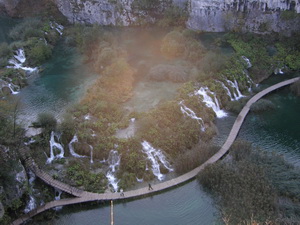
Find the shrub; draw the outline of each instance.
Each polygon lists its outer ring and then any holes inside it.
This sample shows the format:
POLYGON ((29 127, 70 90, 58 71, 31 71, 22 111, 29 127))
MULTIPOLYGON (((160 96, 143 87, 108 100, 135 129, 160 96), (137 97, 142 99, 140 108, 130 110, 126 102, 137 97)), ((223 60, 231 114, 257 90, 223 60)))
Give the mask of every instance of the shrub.
POLYGON ((25 41, 27 39, 31 37, 43 37, 43 34, 40 28, 42 24, 40 20, 35 18, 29 18, 24 20, 23 21, 23 22, 13 28, 10 32, 10 37, 15 40, 21 40, 25 41))
POLYGON ((30 46, 30 49, 28 53, 28 57, 32 65, 38 65, 43 63, 48 59, 51 57, 52 51, 50 46, 43 44, 45 43, 39 42, 34 45, 35 46, 30 46))
POLYGON ((175 170, 177 174, 183 174, 190 171, 204 163, 207 160, 218 151, 219 147, 210 146, 204 143, 200 143, 191 150, 187 150, 183 153, 179 155, 176 159, 174 164, 175 170))
POLYGON ((55 129, 57 122, 57 121, 53 114, 47 113, 41 113, 39 114, 38 115, 37 122, 34 123, 34 127, 35 126, 43 128, 46 128, 47 130, 51 130, 55 129))
POLYGON ((234 167, 224 163, 220 162, 208 166, 199 174, 198 178, 202 185, 208 190, 210 190, 221 197, 219 204, 221 205, 223 213, 230 219, 230 224, 239 224, 245 221, 250 221, 252 217, 256 220, 261 221, 274 217, 275 209, 274 205, 276 198, 276 194, 267 180, 262 169, 252 164, 240 163, 234 167))

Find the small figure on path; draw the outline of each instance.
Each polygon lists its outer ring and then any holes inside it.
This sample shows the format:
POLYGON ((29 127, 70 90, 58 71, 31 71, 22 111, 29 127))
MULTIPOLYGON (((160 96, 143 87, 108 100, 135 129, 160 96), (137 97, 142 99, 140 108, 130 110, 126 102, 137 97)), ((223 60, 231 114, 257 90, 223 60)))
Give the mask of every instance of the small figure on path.
POLYGON ((150 183, 148 183, 148 190, 153 190, 153 189, 150 183))
POLYGON ((120 196, 124 197, 124 194, 123 189, 120 189, 120 196))

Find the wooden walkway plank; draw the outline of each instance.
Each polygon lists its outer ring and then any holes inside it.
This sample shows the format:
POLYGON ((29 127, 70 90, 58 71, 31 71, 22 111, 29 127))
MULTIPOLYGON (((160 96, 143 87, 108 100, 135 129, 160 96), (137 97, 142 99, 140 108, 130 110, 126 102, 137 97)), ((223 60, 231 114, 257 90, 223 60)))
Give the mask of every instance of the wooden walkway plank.
POLYGON ((100 200, 110 200, 127 199, 141 196, 165 190, 193 179, 196 175, 208 165, 216 162, 226 154, 235 140, 246 117, 250 110, 251 105, 267 94, 277 89, 300 80, 300 77, 287 80, 274 85, 267 88, 253 96, 242 109, 234 123, 226 141, 217 153, 200 166, 185 174, 170 180, 158 184, 152 185, 153 190, 149 191, 147 187, 142 188, 135 190, 124 192, 124 197, 120 196, 120 193, 106 193, 100 194, 84 191, 54 179, 47 173, 37 167, 33 159, 25 154, 24 150, 20 151, 22 157, 25 162, 27 167, 33 171, 36 175, 38 177, 48 184, 52 186, 75 196, 77 197, 52 201, 29 212, 13 222, 12 225, 19 225, 21 224, 30 218, 42 212, 54 207, 100 200))

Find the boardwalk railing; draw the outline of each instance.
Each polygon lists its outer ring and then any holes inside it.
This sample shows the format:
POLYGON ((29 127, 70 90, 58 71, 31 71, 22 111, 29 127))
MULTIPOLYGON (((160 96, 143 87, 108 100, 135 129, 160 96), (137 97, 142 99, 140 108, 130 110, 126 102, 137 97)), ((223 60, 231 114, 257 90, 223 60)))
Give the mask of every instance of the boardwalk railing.
POLYGON ((152 186, 153 190, 149 191, 147 187, 125 192, 123 197, 118 193, 108 193, 100 194, 83 191, 81 190, 56 180, 36 166, 32 158, 26 156, 24 152, 22 153, 24 158, 26 159, 26 165, 35 172, 37 176, 48 184, 59 189, 78 197, 52 201, 29 212, 13 222, 12 225, 17 225, 21 224, 30 218, 42 212, 55 207, 79 203, 102 200, 108 200, 127 199, 146 195, 150 193, 157 192, 176 186, 194 178, 196 175, 208 165, 214 163, 227 153, 227 152, 236 138, 245 118, 250 110, 250 106, 258 100, 272 91, 300 80, 300 77, 287 80, 274 85, 258 93, 251 98, 240 112, 235 121, 226 141, 218 152, 200 166, 185 174, 170 180, 152 186))

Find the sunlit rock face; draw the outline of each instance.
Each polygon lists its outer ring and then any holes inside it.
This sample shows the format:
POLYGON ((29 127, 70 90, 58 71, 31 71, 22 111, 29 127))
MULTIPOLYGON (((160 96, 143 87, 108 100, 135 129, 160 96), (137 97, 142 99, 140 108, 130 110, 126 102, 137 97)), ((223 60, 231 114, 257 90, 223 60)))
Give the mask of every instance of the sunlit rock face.
POLYGON ((54 0, 62 14, 65 15, 70 22, 74 23, 95 24, 95 23, 103 25, 121 25, 126 26, 132 23, 133 17, 131 14, 131 4, 134 0, 119 0, 115 1, 111 0, 54 0))
POLYGON ((264 33, 272 31, 279 32, 286 31, 291 32, 300 28, 299 23, 299 18, 282 19, 280 15, 285 10, 291 10, 300 14, 300 1, 284 0, 213 0, 215 1, 207 0, 190 0, 189 5, 190 16, 187 25, 190 28, 198 30, 217 32, 221 32, 230 30, 241 31, 248 31, 260 33, 264 33))

